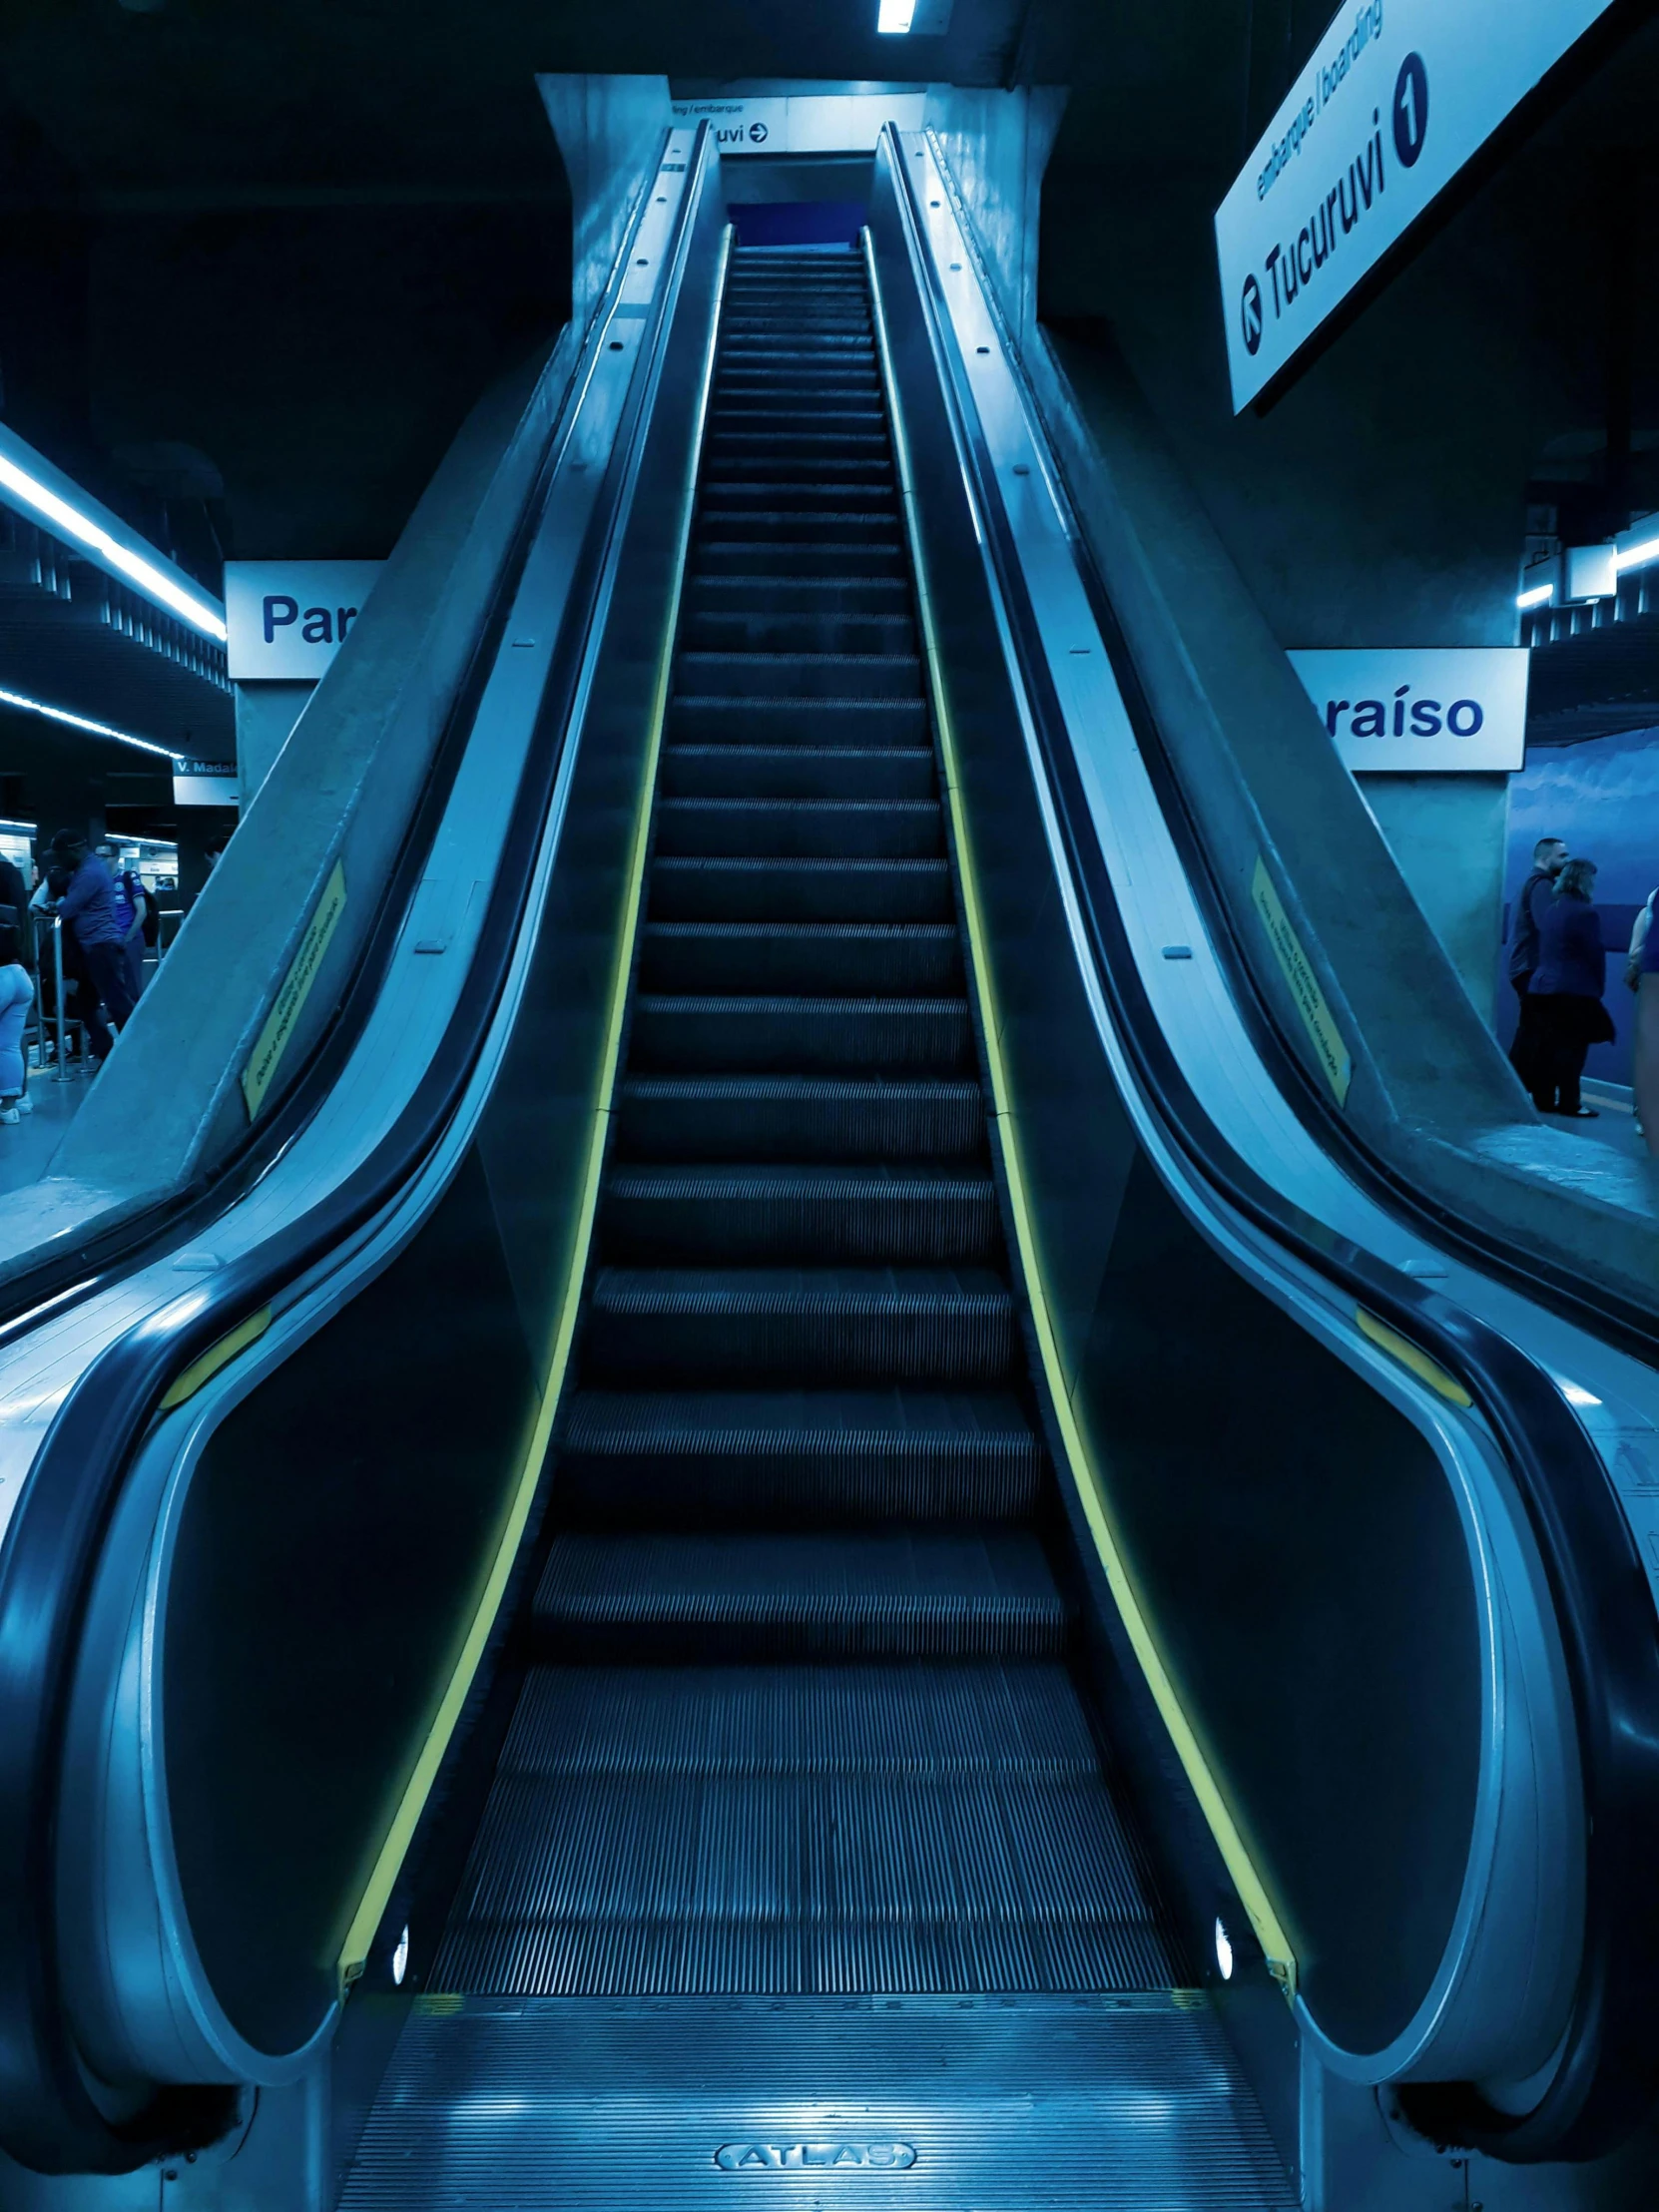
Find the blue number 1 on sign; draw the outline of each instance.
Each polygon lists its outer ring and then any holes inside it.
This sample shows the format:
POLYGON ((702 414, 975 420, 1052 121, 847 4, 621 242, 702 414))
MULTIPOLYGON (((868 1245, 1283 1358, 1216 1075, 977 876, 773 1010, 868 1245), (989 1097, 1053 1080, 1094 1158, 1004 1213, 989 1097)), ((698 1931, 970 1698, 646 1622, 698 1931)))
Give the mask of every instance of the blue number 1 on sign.
POLYGON ((1397 159, 1405 169, 1414 167, 1423 149, 1428 117, 1428 85, 1425 67, 1419 54, 1411 51, 1401 63, 1395 85, 1392 116, 1392 138, 1397 159))

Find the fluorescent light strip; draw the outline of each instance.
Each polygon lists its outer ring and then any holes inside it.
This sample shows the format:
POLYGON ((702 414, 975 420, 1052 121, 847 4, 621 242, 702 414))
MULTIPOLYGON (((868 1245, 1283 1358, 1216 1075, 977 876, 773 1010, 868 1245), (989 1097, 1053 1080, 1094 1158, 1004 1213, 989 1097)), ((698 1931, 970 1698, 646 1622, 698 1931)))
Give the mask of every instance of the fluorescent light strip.
POLYGON ((1614 564, 1617 571, 1646 564, 1659 558, 1659 537, 1645 540, 1616 552, 1614 564))
POLYGON ((172 761, 178 758, 171 749, 59 708, 0 689, 0 706, 7 706, 42 717, 93 735, 125 744, 172 761))
POLYGON ((118 541, 110 533, 4 455, 0 454, 0 487, 45 520, 54 531, 87 547, 149 598, 173 612, 199 630, 223 644, 228 636, 225 621, 205 602, 189 592, 147 560, 118 541))
POLYGON ((1553 597, 1554 586, 1551 582, 1533 588, 1518 595, 1516 602, 1517 608, 1526 609, 1547 603, 1553 597))
POLYGON ((903 35, 910 31, 916 0, 879 0, 877 32, 883 35, 903 35))

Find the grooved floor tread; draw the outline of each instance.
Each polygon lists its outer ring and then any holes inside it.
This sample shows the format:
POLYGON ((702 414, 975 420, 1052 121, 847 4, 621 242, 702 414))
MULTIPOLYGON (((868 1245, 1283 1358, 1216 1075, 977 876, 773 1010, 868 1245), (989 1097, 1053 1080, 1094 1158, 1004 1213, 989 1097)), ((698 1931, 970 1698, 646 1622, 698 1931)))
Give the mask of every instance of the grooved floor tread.
POLYGON ((406 2027, 341 2202, 341 2212, 475 2212, 484 2205, 524 2212, 612 2212, 621 2203, 684 2212, 724 2212, 735 2192, 763 2212, 1289 2212, 1296 2200, 1207 2002, 1181 1994, 734 1997, 430 1999, 406 2027))

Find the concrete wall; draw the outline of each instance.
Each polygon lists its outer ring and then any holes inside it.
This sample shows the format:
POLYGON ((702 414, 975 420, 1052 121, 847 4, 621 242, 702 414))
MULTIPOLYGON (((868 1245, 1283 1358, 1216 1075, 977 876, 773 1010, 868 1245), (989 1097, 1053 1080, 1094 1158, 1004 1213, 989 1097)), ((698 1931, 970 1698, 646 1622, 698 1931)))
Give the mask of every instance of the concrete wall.
POLYGON ((1405 776, 1389 774, 1356 778, 1410 892, 1441 943, 1478 1013, 1488 1025, 1495 1025, 1496 947, 1501 932, 1503 871, 1508 812, 1508 779, 1500 775, 1405 776))
POLYGON ((1038 301, 1039 210, 1043 180, 1068 98, 1063 86, 1020 86, 1008 91, 934 86, 929 89, 924 126, 937 133, 973 218, 977 239, 998 291, 1002 312, 1022 348, 1029 344, 1035 327, 1038 301))

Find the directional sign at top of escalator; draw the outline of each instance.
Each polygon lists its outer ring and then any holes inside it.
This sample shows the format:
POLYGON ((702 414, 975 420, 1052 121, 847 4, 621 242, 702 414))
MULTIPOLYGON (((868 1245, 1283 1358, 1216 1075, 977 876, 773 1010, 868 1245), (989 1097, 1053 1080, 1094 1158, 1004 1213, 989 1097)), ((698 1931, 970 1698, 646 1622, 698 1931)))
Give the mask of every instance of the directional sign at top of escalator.
POLYGON ((1612 4, 1607 0, 1352 0, 1330 26, 1214 218, 1234 408, 1240 411, 1275 380, 1381 259, 1408 233, 1460 170, 1612 4))
POLYGON ((871 151, 887 121, 906 131, 921 130, 927 97, 923 89, 889 90, 859 94, 731 95, 677 100, 673 105, 676 122, 695 124, 707 120, 722 156, 839 154, 871 151))

